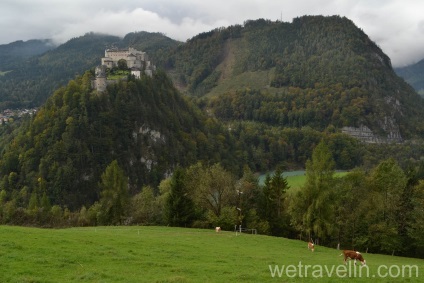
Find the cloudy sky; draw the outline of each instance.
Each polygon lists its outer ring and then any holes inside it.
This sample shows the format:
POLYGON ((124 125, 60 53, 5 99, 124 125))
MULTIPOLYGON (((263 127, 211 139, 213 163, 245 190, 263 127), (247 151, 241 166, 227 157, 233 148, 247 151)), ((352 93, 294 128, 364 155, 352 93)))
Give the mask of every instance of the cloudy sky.
POLYGON ((244 20, 261 18, 289 22, 295 17, 306 15, 341 15, 350 19, 376 42, 391 59, 394 66, 403 66, 414 63, 424 58, 424 0, 212 0, 84 0, 2 0, 0 6, 0 44, 5 44, 18 40, 53 38, 58 44, 91 31, 123 36, 130 32, 138 31, 161 32, 174 39, 184 41, 199 33, 211 30, 217 27, 224 27, 235 24, 243 24, 244 20))

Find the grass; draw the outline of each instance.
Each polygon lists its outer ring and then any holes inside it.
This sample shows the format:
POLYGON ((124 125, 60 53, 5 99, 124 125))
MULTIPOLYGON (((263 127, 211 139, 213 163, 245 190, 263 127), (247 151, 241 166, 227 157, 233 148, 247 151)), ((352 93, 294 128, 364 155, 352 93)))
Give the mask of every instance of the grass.
POLYGON ((127 77, 130 73, 129 71, 118 70, 113 73, 114 74, 109 74, 107 77, 108 80, 119 80, 119 79, 127 77))
MULTIPOLYGON (((293 171, 283 172, 283 176, 286 177, 288 184, 291 188, 297 188, 301 187, 304 183, 306 179, 305 171, 304 170, 300 170, 298 171, 293 171)), ((263 174, 258 177, 259 185, 263 185, 267 174, 263 174)), ((274 171, 267 173, 271 175, 271 178, 274 173, 274 171)))
POLYGON ((331 282, 422 282, 424 260, 372 254, 364 254, 369 268, 370 278, 338 278, 335 273, 336 268, 345 268, 339 250, 317 246, 314 253, 309 251, 305 242, 268 236, 243 234, 238 236, 233 232, 216 233, 212 230, 162 227, 102 227, 58 229, 53 230, 21 227, 0 226, 0 282, 331 282), (415 265, 419 268, 418 279, 413 272, 413 277, 401 278, 389 278, 371 277, 377 274, 378 266, 383 264, 388 266, 415 265), (300 266, 311 265, 307 277, 304 269, 301 273, 282 273, 280 278, 277 271, 272 278, 270 267, 274 273, 276 264, 281 270, 283 265, 292 270, 300 266), (327 271, 333 270, 332 276, 327 276, 327 271), (321 274, 323 278, 313 278, 321 274))
POLYGON ((12 71, 0 71, 0 76, 3 76, 12 71))
POLYGON ((231 79, 226 79, 219 82, 219 84, 208 93, 208 96, 216 96, 220 94, 247 88, 252 89, 262 89, 266 86, 269 85, 270 79, 273 75, 274 69, 267 71, 245 72, 239 75, 235 76, 231 76, 231 79))
MULTIPOLYGON (((289 193, 293 193, 303 186, 306 180, 305 170, 301 170, 299 171, 293 171, 285 172, 284 171, 283 176, 287 178, 287 181, 290 188, 287 192, 289 193)), ((337 171, 339 172, 335 172, 334 177, 341 177, 345 176, 348 172, 344 171, 337 171)), ((263 186, 266 175, 264 174, 260 176, 259 177, 259 184, 263 186)), ((271 172, 268 174, 272 174, 275 172, 271 172)))

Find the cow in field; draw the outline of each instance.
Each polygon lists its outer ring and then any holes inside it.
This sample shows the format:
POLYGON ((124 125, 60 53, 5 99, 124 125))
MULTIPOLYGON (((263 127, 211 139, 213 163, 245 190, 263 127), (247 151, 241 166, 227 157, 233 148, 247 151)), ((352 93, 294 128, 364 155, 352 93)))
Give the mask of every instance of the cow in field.
POLYGON ((310 249, 313 253, 314 251, 314 244, 311 240, 309 243, 308 241, 308 249, 310 249))
POLYGON ((356 260, 358 260, 360 261, 362 265, 366 265, 366 260, 365 260, 360 252, 352 250, 343 250, 343 253, 339 256, 344 255, 344 261, 346 265, 347 263, 347 259, 353 259, 354 261, 355 266, 356 264, 356 260))
POLYGON ((217 233, 221 232, 221 227, 216 227, 215 230, 217 233))

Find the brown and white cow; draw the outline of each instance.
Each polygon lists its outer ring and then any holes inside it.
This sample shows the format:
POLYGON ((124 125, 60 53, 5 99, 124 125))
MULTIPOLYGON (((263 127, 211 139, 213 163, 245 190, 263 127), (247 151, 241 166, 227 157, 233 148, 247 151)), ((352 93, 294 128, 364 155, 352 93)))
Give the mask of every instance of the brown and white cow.
POLYGON ((314 243, 310 241, 309 243, 308 241, 308 249, 310 249, 313 253, 314 251, 314 243))
POLYGON ((360 261, 362 265, 366 265, 366 260, 365 260, 360 252, 352 250, 343 250, 343 253, 339 256, 344 255, 344 261, 346 265, 347 263, 347 259, 353 259, 354 261, 355 266, 356 264, 356 260, 358 260, 360 261))

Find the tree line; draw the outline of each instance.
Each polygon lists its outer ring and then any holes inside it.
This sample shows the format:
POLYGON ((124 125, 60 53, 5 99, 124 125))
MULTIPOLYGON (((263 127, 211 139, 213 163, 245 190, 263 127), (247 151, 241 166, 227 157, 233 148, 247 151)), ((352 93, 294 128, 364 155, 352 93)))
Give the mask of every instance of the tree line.
POLYGON ((30 193, 22 189, 15 198, 9 200, 5 189, 0 192, 0 222, 6 224, 42 225, 49 227, 108 225, 166 225, 182 227, 211 228, 218 226, 225 230, 234 230, 236 225, 248 228, 257 229, 258 233, 306 240, 313 239, 316 244, 334 247, 350 248, 363 251, 420 257, 424 255, 424 243, 421 236, 421 230, 424 224, 424 217, 421 211, 424 200, 424 165, 402 169, 394 159, 386 159, 370 170, 356 169, 340 177, 335 177, 335 163, 327 143, 323 140, 314 148, 312 156, 306 163, 306 180, 303 186, 296 188, 289 187, 282 165, 272 174, 267 174, 264 183, 260 184, 257 176, 246 166, 243 175, 239 177, 227 170, 219 163, 209 165, 199 162, 187 167, 177 167, 172 175, 162 180, 157 187, 144 186, 132 193, 128 185, 128 177, 117 161, 113 160, 101 175, 99 185, 100 189, 99 200, 88 206, 83 206, 78 210, 71 211, 66 206, 52 205, 46 193, 45 181, 39 178, 37 189, 30 193), (28 199, 27 205, 23 205, 24 198, 28 199))

